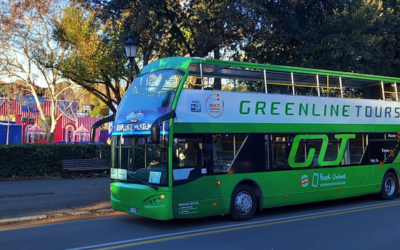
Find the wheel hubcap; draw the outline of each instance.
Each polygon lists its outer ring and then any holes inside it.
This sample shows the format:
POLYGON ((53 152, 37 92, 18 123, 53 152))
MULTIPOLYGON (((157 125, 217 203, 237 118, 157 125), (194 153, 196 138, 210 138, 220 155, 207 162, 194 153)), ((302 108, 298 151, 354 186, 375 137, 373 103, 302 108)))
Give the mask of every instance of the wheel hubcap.
POLYGON ((235 207, 237 212, 242 215, 246 215, 247 214, 251 211, 252 207, 253 204, 252 199, 249 193, 245 191, 241 191, 236 197, 235 202, 235 207))
POLYGON ((385 184, 385 192, 389 195, 393 195, 393 194, 395 191, 395 185, 396 187, 395 180, 391 177, 390 177, 386 179, 385 184))

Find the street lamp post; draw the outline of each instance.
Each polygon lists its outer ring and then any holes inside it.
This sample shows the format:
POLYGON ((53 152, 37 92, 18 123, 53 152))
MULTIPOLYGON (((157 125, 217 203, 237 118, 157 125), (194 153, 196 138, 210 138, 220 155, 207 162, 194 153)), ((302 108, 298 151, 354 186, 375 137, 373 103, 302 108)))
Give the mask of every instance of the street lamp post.
POLYGON ((133 80, 133 61, 136 56, 138 45, 138 43, 137 42, 133 40, 132 35, 130 34, 128 39, 125 43, 125 48, 126 54, 129 60, 130 64, 130 79, 129 83, 130 85, 133 80))

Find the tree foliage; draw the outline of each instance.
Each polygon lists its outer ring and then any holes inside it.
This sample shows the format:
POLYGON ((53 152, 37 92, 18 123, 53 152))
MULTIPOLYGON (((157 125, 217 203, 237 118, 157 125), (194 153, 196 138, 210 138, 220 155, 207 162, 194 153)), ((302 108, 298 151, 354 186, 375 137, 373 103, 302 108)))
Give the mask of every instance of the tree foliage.
POLYGON ((214 58, 219 59, 221 49, 235 48, 256 30, 259 17, 257 10, 254 6, 254 1, 244 0, 221 0, 207 1, 193 0, 189 2, 169 0, 164 1, 152 0, 138 0, 134 1, 116 0, 107 1, 101 0, 94 0, 96 13, 104 22, 119 23, 124 31, 120 33, 120 40, 126 38, 128 33, 133 32, 134 38, 140 46, 141 65, 146 65, 153 60, 169 56, 184 56, 205 57, 212 54, 214 58))
POLYGON ((78 5, 72 5, 64 10, 62 17, 55 22, 55 26, 54 39, 62 44, 62 46, 67 52, 67 57, 61 62, 52 66, 60 71, 64 77, 72 80, 87 90, 103 102, 114 112, 116 112, 114 104, 118 104, 121 100, 121 81, 127 78, 126 59, 123 55, 123 43, 118 42, 117 30, 109 29, 107 33, 105 31, 107 25, 100 22, 94 15, 93 10, 83 8, 78 5), (105 91, 99 91, 97 87, 99 85, 104 86, 105 91))
POLYGON ((104 22, 118 22, 121 28, 120 41, 130 32, 134 32, 135 38, 139 43, 141 48, 140 56, 143 60, 140 64, 145 65, 154 59, 170 56, 186 56, 207 57, 211 53, 213 58, 220 58, 274 64, 357 72, 362 73, 398 76, 397 69, 398 64, 397 51, 399 8, 397 1, 360 0, 304 0, 300 1, 288 0, 275 1, 265 0, 244 1, 212 0, 205 1, 193 0, 187 2, 170 0, 162 1, 152 0, 148 1, 138 0, 133 1, 119 0, 94 0, 96 15, 104 22))
POLYGON ((372 74, 398 76, 397 70, 398 64, 397 54, 398 21, 396 1, 388 1, 384 5, 382 1, 370 0, 336 0, 320 1, 316 0, 300 1, 282 0, 284 1, 263 1, 261 8, 264 12, 263 16, 268 16, 268 19, 262 19, 260 25, 264 27, 242 47, 245 53, 244 60, 255 62, 344 71, 372 74))

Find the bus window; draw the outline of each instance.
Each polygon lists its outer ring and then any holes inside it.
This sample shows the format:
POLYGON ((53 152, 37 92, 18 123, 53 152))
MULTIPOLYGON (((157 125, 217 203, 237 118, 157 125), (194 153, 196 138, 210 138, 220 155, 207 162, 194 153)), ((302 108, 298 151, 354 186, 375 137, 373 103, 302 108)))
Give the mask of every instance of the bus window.
POLYGON ((214 158, 214 174, 225 174, 229 172, 236 156, 242 146, 244 139, 246 135, 236 134, 218 134, 214 136, 214 153, 215 151, 214 158))
MULTIPOLYGON (((327 146, 324 158, 323 159, 324 163, 326 161, 332 161, 336 160, 338 156, 339 149, 340 143, 339 145, 339 140, 329 140, 328 146, 327 146)), ((316 153, 314 158, 315 160, 318 159, 322 145, 322 141, 315 141, 317 142, 309 143, 307 144, 311 147, 317 148, 316 149, 316 153)))
POLYGON ((327 134, 329 141, 327 141, 326 149, 322 149, 323 143, 323 138, 322 140, 318 134, 314 139, 312 134, 308 135, 308 139, 301 139, 295 147, 296 152, 295 153, 294 162, 290 163, 289 157, 292 149, 293 139, 297 136, 301 136, 305 138, 304 135, 286 134, 271 134, 270 148, 271 170, 286 170, 294 168, 302 168, 329 167, 341 165, 361 164, 362 157, 366 151, 367 145, 365 136, 359 135, 355 139, 351 139, 347 141, 346 145, 343 145, 343 155, 339 156, 342 139, 337 139, 334 134, 327 134), (309 165, 306 166, 301 164, 310 161, 309 165), (312 157, 312 159, 308 159, 308 157, 312 157))
POLYGON ((291 142, 288 142, 287 137, 288 139, 288 134, 272 134, 271 136, 270 149, 271 147, 272 170, 283 170, 292 169, 289 165, 288 160, 291 148, 291 142))
POLYGON ((369 164, 377 164, 381 162, 384 163, 392 163, 397 156, 399 152, 399 141, 397 137, 397 133, 393 132, 393 133, 370 134, 369 147, 370 148, 369 153, 370 161, 369 159, 369 164))
MULTIPOLYGON (((304 162, 310 153, 311 149, 315 150, 313 155, 313 159, 308 167, 310 168, 321 167, 326 166, 321 163, 323 162, 334 161, 337 159, 339 151, 340 141, 333 136, 335 135, 329 134, 328 136, 329 140, 325 153, 323 159, 319 159, 321 153, 321 149, 323 142, 321 139, 312 139, 302 140, 297 151, 296 158, 296 162, 304 162), (319 161, 322 160, 322 162, 319 161)), ((341 159, 341 163, 343 164, 343 159, 341 159)))
POLYGON ((357 98, 362 99, 364 95, 363 94, 364 90, 363 89, 347 88, 343 88, 343 97, 346 98, 357 98))
POLYGON ((320 90, 321 96, 331 97, 335 97, 338 98, 342 97, 342 89, 340 83, 340 78, 335 76, 324 75, 320 75, 319 78, 320 90))
POLYGON ((350 139, 347 146, 348 148, 348 153, 346 149, 346 151, 344 156, 345 160, 349 156, 349 162, 350 163, 346 164, 346 161, 343 161, 343 165, 356 165, 361 164, 362 159, 366 152, 367 148, 367 138, 368 140, 367 134, 356 134, 356 138, 352 139, 350 139))
POLYGON ((214 174, 236 174, 243 173, 262 172, 266 170, 265 143, 265 134, 218 134, 214 136, 213 143, 214 149, 213 160, 214 158, 213 170, 214 174))
POLYGON ((173 150, 172 154, 173 158, 173 176, 175 184, 182 182, 185 182, 189 180, 193 180, 207 174, 207 170, 204 161, 203 138, 184 138, 174 138, 173 150))
POLYGON ((194 167, 203 166, 203 146, 202 139, 198 138, 175 138, 174 141, 173 155, 174 159, 174 167, 194 167))
POLYGON ((157 143, 159 144, 149 143, 149 138, 140 138, 129 136, 126 137, 117 135, 118 136, 113 136, 111 154, 111 179, 136 183, 147 183, 147 185, 151 185, 168 186, 168 151, 167 142, 157 143))
POLYGON ((270 150, 269 145, 269 136, 267 133, 264 137, 265 143, 265 170, 270 170, 269 161, 270 152, 268 151, 270 150))
POLYGON ((187 78, 185 83, 183 87, 185 89, 202 89, 202 85, 201 78, 199 77, 192 76, 187 78))
POLYGON ((157 89, 162 79, 162 74, 159 74, 158 76, 155 74, 150 74, 148 80, 148 92, 156 92, 157 89))
POLYGON ((317 96, 318 96, 318 92, 317 79, 315 74, 305 74, 293 73, 294 89, 296 95, 317 96))

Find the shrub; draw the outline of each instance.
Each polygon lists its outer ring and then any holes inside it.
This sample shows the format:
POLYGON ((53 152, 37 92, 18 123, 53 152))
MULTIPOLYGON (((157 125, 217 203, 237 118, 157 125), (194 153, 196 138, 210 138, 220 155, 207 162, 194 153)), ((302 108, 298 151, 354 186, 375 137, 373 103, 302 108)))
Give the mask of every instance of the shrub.
POLYGON ((46 176, 61 173, 61 159, 80 159, 103 158, 109 158, 111 154, 111 150, 110 145, 106 144, 19 144, 17 145, 0 145, 0 178, 8 178, 14 176, 26 177, 41 176, 46 176))

